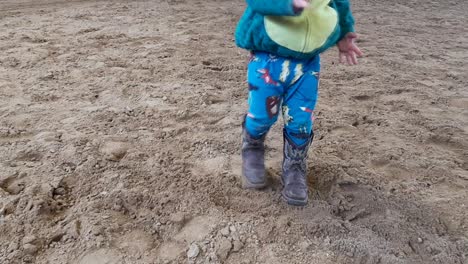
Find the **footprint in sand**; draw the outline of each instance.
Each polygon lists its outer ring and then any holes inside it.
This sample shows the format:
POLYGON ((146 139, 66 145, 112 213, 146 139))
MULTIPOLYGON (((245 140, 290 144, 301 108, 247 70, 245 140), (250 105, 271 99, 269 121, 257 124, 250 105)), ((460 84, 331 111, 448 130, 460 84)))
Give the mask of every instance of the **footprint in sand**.
POLYGON ((118 239, 118 245, 117 247, 124 251, 130 253, 128 254, 133 254, 137 253, 141 255, 151 250, 153 247, 154 242, 152 237, 148 234, 141 230, 134 230, 124 235, 118 239))
POLYGON ((26 175, 25 173, 18 174, 14 173, 6 177, 0 177, 0 190, 1 190, 11 195, 16 195, 20 193, 24 190, 26 184, 24 180, 20 178, 23 178, 25 174, 26 175))
POLYGON ((180 231, 174 238, 177 241, 190 244, 190 243, 202 240, 215 228, 216 224, 216 219, 206 216, 198 216, 189 221, 180 231))
POLYGON ((203 161, 196 164, 195 165, 193 169, 193 174, 196 175, 218 175, 224 172, 224 168, 227 162, 227 158, 222 156, 221 156, 213 158, 207 159, 203 161))
POLYGON ((122 257, 119 253, 119 252, 113 249, 101 249, 87 253, 82 257, 81 257, 79 262, 76 263, 78 264, 121 264, 122 262, 122 257))
POLYGON ((183 254, 190 244, 194 242, 201 241, 207 237, 213 230, 216 226, 216 224, 220 220, 209 216, 197 216, 186 223, 181 229, 173 238, 173 240, 168 241, 164 243, 159 247, 158 252, 158 256, 161 261, 174 261, 183 254))

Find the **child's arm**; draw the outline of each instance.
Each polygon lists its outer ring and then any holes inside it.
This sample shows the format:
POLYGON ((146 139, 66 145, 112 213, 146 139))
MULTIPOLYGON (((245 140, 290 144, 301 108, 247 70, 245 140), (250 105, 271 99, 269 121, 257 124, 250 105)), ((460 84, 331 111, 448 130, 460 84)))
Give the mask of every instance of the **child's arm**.
POLYGON ((354 27, 354 19, 351 11, 350 4, 349 0, 335 0, 335 2, 339 16, 339 22, 341 30, 341 33, 340 40, 345 37, 345 35, 349 33, 350 32, 355 32, 354 27))
POLYGON ((271 16, 294 16, 299 14, 309 3, 305 0, 250 0, 246 0, 249 7, 255 11, 264 15, 271 16))
POLYGON ((362 51, 359 48, 355 43, 355 40, 357 37, 356 33, 354 33, 354 19, 351 12, 349 0, 335 0, 336 5, 338 10, 341 32, 340 40, 337 44, 339 51, 339 58, 341 63, 347 63, 350 65, 354 65, 358 64, 357 58, 363 55, 362 51))

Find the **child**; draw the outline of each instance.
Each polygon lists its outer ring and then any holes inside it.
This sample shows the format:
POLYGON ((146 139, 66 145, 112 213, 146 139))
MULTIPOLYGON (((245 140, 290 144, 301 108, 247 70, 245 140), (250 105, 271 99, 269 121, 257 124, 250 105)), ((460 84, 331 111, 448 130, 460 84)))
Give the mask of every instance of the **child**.
POLYGON ((248 6, 236 29, 236 44, 240 47, 251 51, 251 59, 248 66, 249 108, 243 124, 242 161, 243 184, 245 188, 263 188, 266 184, 264 157, 264 142, 267 132, 276 121, 281 108, 284 121, 283 135, 284 139, 282 174, 281 178, 283 186, 282 195, 288 204, 302 206, 307 204, 308 196, 307 179, 307 155, 309 146, 313 139, 312 125, 313 121, 313 112, 317 100, 320 71, 320 53, 337 44, 339 51, 340 62, 346 62, 351 65, 357 64, 357 57, 363 55, 355 43, 354 22, 348 0, 247 0, 248 6))

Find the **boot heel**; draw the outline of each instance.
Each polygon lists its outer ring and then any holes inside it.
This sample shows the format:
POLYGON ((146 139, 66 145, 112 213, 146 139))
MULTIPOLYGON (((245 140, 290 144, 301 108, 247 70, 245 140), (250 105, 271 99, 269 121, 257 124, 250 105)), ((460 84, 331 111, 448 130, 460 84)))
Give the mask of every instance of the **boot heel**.
POLYGON ((241 180, 242 186, 242 188, 247 189, 262 189, 266 187, 267 185, 267 181, 265 180, 264 182, 256 183, 252 183, 243 175, 241 180))

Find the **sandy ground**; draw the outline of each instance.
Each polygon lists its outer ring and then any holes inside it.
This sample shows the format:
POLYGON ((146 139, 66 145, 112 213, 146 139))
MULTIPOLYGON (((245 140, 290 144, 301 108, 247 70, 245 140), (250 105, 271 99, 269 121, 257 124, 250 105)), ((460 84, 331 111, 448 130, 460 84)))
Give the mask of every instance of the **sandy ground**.
POLYGON ((0 5, 0 263, 68 263, 89 264, 108 263, 351 263, 378 264, 421 263, 468 264, 468 35, 468 1, 354 0, 353 5, 361 39, 359 43, 366 54, 358 67, 337 66, 335 49, 324 55, 322 77, 316 124, 316 138, 309 158, 310 205, 302 209, 287 207, 280 198, 281 124, 275 125, 268 139, 268 172, 273 186, 261 192, 242 190, 238 181, 240 166, 240 123, 246 107, 247 88, 245 82, 247 54, 233 45, 233 31, 245 5, 243 1, 186 0, 168 1, 119 1, 1 0, 0 5))

